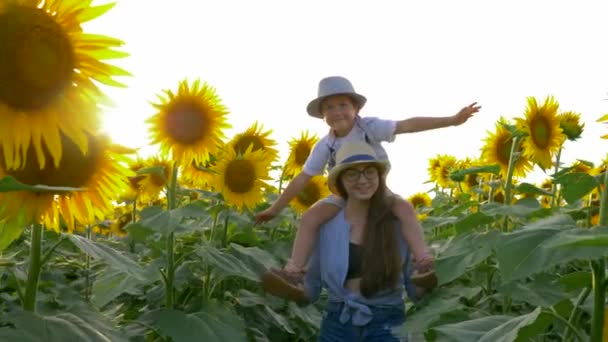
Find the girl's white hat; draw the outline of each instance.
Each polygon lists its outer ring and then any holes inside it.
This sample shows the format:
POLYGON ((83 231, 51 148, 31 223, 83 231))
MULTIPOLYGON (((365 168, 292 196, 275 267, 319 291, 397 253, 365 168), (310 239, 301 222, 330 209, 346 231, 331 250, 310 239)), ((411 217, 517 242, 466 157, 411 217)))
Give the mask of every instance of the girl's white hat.
POLYGON ((345 142, 336 153, 336 164, 330 171, 328 177, 328 185, 331 192, 337 195, 340 195, 337 188, 338 177, 342 171, 354 165, 361 164, 374 164, 378 166, 379 170, 379 175, 383 175, 387 170, 388 162, 379 160, 373 148, 368 144, 364 142, 345 142))
POLYGON ((366 98, 360 94, 356 93, 353 86, 349 80, 340 76, 332 76, 323 79, 319 82, 318 91, 318 97, 310 102, 307 107, 308 114, 314 117, 323 119, 323 115, 320 112, 320 103, 327 97, 335 95, 349 95, 355 102, 360 110, 366 102, 366 98))

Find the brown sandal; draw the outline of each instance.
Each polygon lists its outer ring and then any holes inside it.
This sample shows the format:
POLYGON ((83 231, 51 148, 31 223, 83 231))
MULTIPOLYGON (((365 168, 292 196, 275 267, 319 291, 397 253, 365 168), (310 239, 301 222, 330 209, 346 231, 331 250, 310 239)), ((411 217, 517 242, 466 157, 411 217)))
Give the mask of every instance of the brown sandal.
POLYGON ((266 293, 267 292, 277 297, 296 302, 299 304, 305 304, 309 302, 304 290, 302 282, 303 275, 295 275, 286 271, 272 268, 271 270, 262 274, 261 279, 262 287, 266 293))
POLYGON ((414 263, 415 270, 410 278, 413 284, 420 287, 424 288, 426 290, 431 290, 438 286, 438 279, 435 273, 434 268, 434 259, 431 253, 427 253, 424 258, 414 263))

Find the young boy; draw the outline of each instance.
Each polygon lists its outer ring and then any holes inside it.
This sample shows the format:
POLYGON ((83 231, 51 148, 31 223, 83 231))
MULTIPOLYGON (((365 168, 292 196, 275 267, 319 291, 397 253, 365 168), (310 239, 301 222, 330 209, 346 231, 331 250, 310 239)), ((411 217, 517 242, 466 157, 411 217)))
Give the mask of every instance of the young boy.
MULTIPOLYGON (((308 183, 312 177, 323 173, 326 166, 330 171, 335 164, 335 153, 345 141, 365 141, 373 147, 380 159, 388 161, 388 156, 381 144, 382 141, 392 142, 397 134, 416 132, 463 124, 482 107, 474 103, 463 108, 453 116, 443 117, 415 117, 399 121, 385 120, 373 117, 360 117, 359 112, 366 102, 366 98, 356 92, 350 81, 342 77, 334 76, 322 79, 319 84, 317 97, 308 104, 307 109, 309 115, 324 120, 330 128, 330 133, 319 140, 312 150, 301 172, 292 180, 273 204, 267 209, 256 215, 256 222, 263 222, 274 218, 308 183)), ((303 214, 296 235, 291 257, 284 269, 272 271, 272 276, 280 278, 288 285, 299 288, 305 273, 305 267, 313 247, 319 226, 337 214, 344 205, 344 200, 339 197, 332 195, 319 201, 303 214)), ((412 278, 413 283, 427 289, 436 286, 437 280, 433 271, 434 258, 426 244, 421 227, 417 224, 413 225, 410 218, 403 214, 411 204, 396 195, 391 211, 400 220, 402 233, 410 248, 414 257, 414 267, 417 273, 412 278)))

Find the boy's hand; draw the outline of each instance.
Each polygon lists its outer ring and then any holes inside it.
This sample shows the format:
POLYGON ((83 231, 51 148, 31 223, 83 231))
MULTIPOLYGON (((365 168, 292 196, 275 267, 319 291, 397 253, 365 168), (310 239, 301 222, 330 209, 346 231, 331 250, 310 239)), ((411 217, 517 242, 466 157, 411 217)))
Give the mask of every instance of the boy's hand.
POLYGON ((453 116, 453 125, 460 125, 465 122, 476 113, 481 109, 481 106, 477 105, 477 101, 461 109, 458 113, 453 116))
POLYGON ((256 214, 255 219, 255 223, 257 224, 269 221, 270 220, 277 216, 278 214, 277 210, 272 207, 272 206, 267 209, 263 211, 256 214))

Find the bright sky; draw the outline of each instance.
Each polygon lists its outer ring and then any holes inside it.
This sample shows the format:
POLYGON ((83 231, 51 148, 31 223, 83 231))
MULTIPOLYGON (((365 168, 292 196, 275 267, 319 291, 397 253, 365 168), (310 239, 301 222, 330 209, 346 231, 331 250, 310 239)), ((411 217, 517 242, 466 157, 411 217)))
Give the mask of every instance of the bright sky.
MULTIPOLYGON (((547 95, 554 95, 563 109, 581 112, 586 127, 581 140, 575 143, 567 142, 562 160, 568 163, 577 158, 598 162, 605 157, 607 143, 598 137, 608 132, 608 128, 594 121, 608 111, 608 46, 606 42, 608 3, 604 0, 574 1, 559 0, 489 1, 485 0, 405 1, 316 0, 302 1, 266 0, 233 0, 211 1, 187 0, 120 0, 114 9, 85 27, 86 31, 114 36, 126 42, 124 49, 132 55, 115 63, 131 72, 135 77, 125 79, 129 89, 107 89, 116 106, 105 114, 105 128, 118 143, 134 147, 147 146, 147 127, 143 121, 155 112, 149 104, 163 88, 175 89, 179 80, 199 78, 214 86, 231 113, 229 118, 233 127, 228 136, 245 129, 257 119, 273 132, 284 160, 287 156, 287 141, 306 128, 321 135, 328 131, 325 123, 306 114, 305 105, 316 96, 318 81, 325 76, 341 75, 350 79, 358 92, 369 99, 361 114, 390 119, 403 119, 414 116, 445 116, 454 114, 463 106, 477 100, 483 107, 480 113, 462 126, 399 136, 394 143, 385 145, 393 166, 388 182, 393 191, 406 196, 430 189, 427 172, 428 160, 438 154, 450 154, 460 158, 478 156, 483 140, 501 114, 510 119, 523 114, 527 96, 535 96, 541 100, 547 95)), ((153 149, 145 147, 143 153, 154 153, 153 149)))

